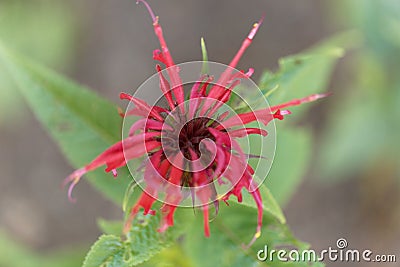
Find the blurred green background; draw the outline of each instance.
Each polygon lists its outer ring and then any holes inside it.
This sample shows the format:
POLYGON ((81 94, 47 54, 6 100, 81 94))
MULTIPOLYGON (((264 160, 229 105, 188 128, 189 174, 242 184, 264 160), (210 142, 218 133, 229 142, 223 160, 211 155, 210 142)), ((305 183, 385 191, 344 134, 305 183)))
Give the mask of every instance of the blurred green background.
MULTIPOLYGON (((243 69, 252 66, 256 69, 255 81, 259 79, 264 69, 276 69, 279 58, 299 52, 334 34, 351 30, 346 42, 347 54, 340 61, 331 79, 329 89, 334 95, 317 105, 297 125, 312 127, 311 165, 306 166, 302 177, 287 184, 284 177, 272 177, 270 181, 272 191, 284 207, 288 223, 297 237, 308 242, 317 250, 333 246, 338 238, 344 237, 353 248, 368 248, 383 254, 397 253, 400 249, 400 80, 400 2, 396 0, 356 0, 320 1, 316 0, 252 1, 170 1, 150 1, 164 26, 169 45, 177 62, 201 59, 199 43, 201 36, 206 39, 210 61, 229 62, 251 24, 265 11, 266 21, 240 65, 243 69)), ((77 188, 78 206, 68 203, 65 192, 59 189, 60 182, 71 170, 53 142, 46 134, 25 104, 13 83, 0 64, 0 266, 53 266, 62 262, 67 266, 79 266, 87 249, 97 238, 100 232, 96 225, 96 218, 101 217, 119 219, 123 213, 84 182, 77 188)), ((136 88, 155 71, 151 55, 157 45, 147 13, 129 0, 110 1, 104 0, 67 1, 55 0, 0 0, 0 42, 90 87, 118 104, 118 92, 136 88)), ((274 164, 286 164, 290 170, 289 161, 274 164)), ((294 149, 290 153, 305 153, 294 149)))

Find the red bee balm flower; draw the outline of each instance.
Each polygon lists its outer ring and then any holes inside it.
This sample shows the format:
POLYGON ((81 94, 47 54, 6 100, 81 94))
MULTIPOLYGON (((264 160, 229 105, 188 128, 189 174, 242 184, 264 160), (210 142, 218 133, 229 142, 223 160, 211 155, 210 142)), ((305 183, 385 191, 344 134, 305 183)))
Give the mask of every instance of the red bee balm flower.
POLYGON ((290 112, 284 108, 316 100, 326 95, 317 94, 301 99, 297 99, 269 108, 231 115, 229 111, 222 112, 222 109, 230 99, 234 88, 244 79, 248 79, 253 73, 252 69, 247 72, 233 72, 245 51, 251 43, 262 22, 262 19, 254 25, 238 52, 214 85, 213 77, 204 75, 195 83, 186 98, 179 67, 175 64, 165 41, 160 24, 147 2, 140 0, 147 8, 152 18, 155 33, 162 48, 154 52, 154 59, 165 65, 169 80, 164 76, 161 66, 157 66, 160 87, 167 107, 151 106, 144 101, 128 94, 122 92, 120 98, 129 100, 134 107, 124 115, 142 117, 131 126, 128 137, 110 147, 87 165, 71 174, 64 183, 71 183, 68 192, 70 201, 73 188, 85 173, 106 165, 106 172, 111 172, 117 177, 117 169, 126 165, 130 160, 146 156, 140 168, 144 170, 143 179, 146 183, 144 192, 133 207, 125 230, 129 229, 131 222, 140 209, 144 208, 144 214, 155 214, 151 207, 162 191, 164 195, 164 203, 161 209, 163 216, 159 231, 163 232, 173 224, 173 213, 186 196, 182 188, 188 188, 194 205, 195 199, 198 200, 204 215, 204 229, 206 237, 210 236, 209 224, 209 203, 213 203, 217 213, 219 200, 227 201, 232 194, 241 202, 243 188, 251 194, 258 208, 258 221, 256 233, 250 245, 260 236, 262 223, 263 205, 257 184, 253 179, 254 170, 247 162, 249 155, 244 153, 237 140, 251 134, 266 136, 268 131, 257 127, 246 128, 247 123, 258 122, 267 125, 274 119, 282 120, 290 112), (227 184, 231 187, 223 194, 218 194, 216 188, 227 184))

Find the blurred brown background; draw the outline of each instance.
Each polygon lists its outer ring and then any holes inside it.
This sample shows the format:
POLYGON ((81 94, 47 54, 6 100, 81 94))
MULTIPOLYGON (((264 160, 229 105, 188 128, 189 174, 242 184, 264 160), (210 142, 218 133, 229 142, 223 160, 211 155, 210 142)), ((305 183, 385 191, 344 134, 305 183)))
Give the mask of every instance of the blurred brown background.
MULTIPOLYGON (((52 141, 17 94, 13 92, 5 98, 9 104, 0 111, 0 227, 16 240, 38 251, 46 251, 68 244, 92 243, 100 233, 96 225, 96 217, 119 219, 122 215, 121 210, 103 198, 84 181, 74 192, 78 199, 78 204, 70 204, 67 199, 66 192, 60 189, 60 183, 72 170, 52 141)), ((312 0, 250 1, 228 0, 206 1, 154 1, 150 1, 164 28, 165 35, 176 63, 201 59, 200 38, 205 37, 210 60, 227 64, 235 53, 252 24, 265 13, 266 21, 240 64, 241 68, 255 67, 256 82, 265 68, 276 69, 278 59, 284 56, 297 53, 340 30, 340 25, 333 23, 331 8, 325 1, 312 0)), ((69 36, 68 40, 56 40, 53 47, 48 47, 42 54, 51 53, 62 46, 64 56, 44 60, 52 67, 117 103, 123 105, 118 99, 119 91, 135 89, 155 71, 151 52, 159 46, 152 30, 151 20, 143 6, 136 6, 132 0, 109 1, 105 0, 65 1, 31 1, 28 13, 33 16, 52 12, 66 17, 62 29, 69 36)), ((398 254, 400 248, 399 209, 399 188, 390 184, 367 186, 368 179, 349 179, 333 184, 319 180, 318 173, 311 167, 304 182, 285 208, 289 224, 298 238, 308 242, 317 250, 333 246, 340 237, 346 238, 352 248, 373 249, 378 253, 398 254)), ((338 91, 351 78, 345 74, 347 57, 340 62, 330 86, 330 91, 338 91)), ((316 115, 313 121, 317 140, 327 112, 321 104, 312 110, 316 115)), ((25 53, 39 60, 43 58, 26 39, 17 43, 25 53)), ((7 19, 4 8, 17 3, 23 5, 25 1, 0 0, 0 18, 7 19)), ((24 20, 24 13, 15 12, 16 20, 24 20)), ((327 266, 343 266, 339 263, 327 266)), ((40 47, 39 40, 35 46, 40 47)))

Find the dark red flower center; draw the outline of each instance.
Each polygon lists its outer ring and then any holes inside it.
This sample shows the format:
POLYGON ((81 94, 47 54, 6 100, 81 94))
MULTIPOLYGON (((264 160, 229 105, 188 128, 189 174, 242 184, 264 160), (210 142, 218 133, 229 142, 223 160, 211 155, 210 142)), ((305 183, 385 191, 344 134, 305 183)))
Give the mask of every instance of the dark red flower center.
POLYGON ((179 147, 181 151, 187 159, 190 159, 190 153, 189 148, 196 152, 199 157, 200 155, 200 144, 202 140, 206 139, 210 139, 215 142, 214 136, 209 132, 208 127, 214 127, 219 124, 211 119, 204 117, 200 117, 191 120, 184 125, 180 131, 179 136, 179 147))

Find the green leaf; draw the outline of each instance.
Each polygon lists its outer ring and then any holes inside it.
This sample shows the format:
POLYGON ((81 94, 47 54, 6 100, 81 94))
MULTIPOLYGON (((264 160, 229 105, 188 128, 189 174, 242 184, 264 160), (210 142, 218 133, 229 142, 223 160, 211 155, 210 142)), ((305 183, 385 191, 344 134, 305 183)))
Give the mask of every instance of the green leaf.
POLYGON ((49 267, 58 266, 63 267, 80 266, 84 258, 82 250, 85 246, 75 246, 73 249, 69 248, 64 248, 39 254, 32 251, 23 245, 16 242, 5 232, 0 228, 0 249, 1 253, 0 262, 0 266, 36 267, 49 267))
POLYGON ((138 185, 136 181, 134 180, 132 180, 126 189, 124 196, 122 205, 122 209, 125 213, 129 211, 128 210, 134 203, 137 199, 137 189, 135 193, 135 189, 138 185))
POLYGON ((104 232, 112 234, 102 236, 92 247, 87 256, 83 267, 94 266, 135 266, 148 260, 152 257, 171 245, 175 239, 181 235, 184 227, 175 222, 175 226, 164 233, 159 233, 157 230, 161 222, 161 215, 157 214, 156 216, 137 214, 133 222, 130 230, 126 235, 123 240, 119 237, 122 227, 123 222, 109 222, 102 220, 98 221, 100 226, 104 232))
MULTIPOLYGON (((24 1, 17 0, 13 1, 1 1, 0 6, 0 36, 7 41, 8 45, 33 56, 40 61, 55 67, 65 69, 69 68, 70 63, 75 57, 71 56, 74 49, 76 34, 76 27, 77 20, 72 13, 67 11, 71 5, 64 1, 45 1, 41 0, 31 1, 24 1)), ((9 79, 8 74, 4 68, 0 65, 0 124, 10 125, 23 119, 26 111, 23 107, 23 101, 19 95, 15 93, 16 89, 14 83, 9 79), (12 114, 13 120, 9 121, 9 114, 12 114)))
POLYGON ((134 266, 148 260, 153 256, 161 251, 162 249, 171 245, 176 233, 176 227, 180 227, 175 225, 172 229, 170 229, 164 233, 159 233, 157 230, 160 225, 161 221, 161 215, 158 214, 154 216, 150 215, 145 216, 138 213, 136 220, 136 223, 132 227, 127 237, 127 241, 126 242, 129 253, 129 257, 128 261, 130 266, 134 266))
POLYGON ((331 73, 334 62, 343 55, 343 50, 339 48, 327 48, 325 51, 318 47, 314 50, 307 52, 283 58, 279 60, 279 69, 277 73, 265 72, 260 82, 260 89, 267 94, 271 90, 278 86, 278 88, 270 97, 272 103, 276 104, 311 94, 320 92, 324 90, 331 73))
POLYGON ((274 162, 266 180, 265 184, 270 190, 280 205, 285 205, 300 184, 310 163, 312 147, 312 140, 311 131, 307 129, 298 127, 279 127, 278 130, 277 143, 277 147, 275 155, 274 162))
MULTIPOLYGON (((118 114, 116 106, 83 87, 75 84, 50 70, 32 62, 8 50, 0 42, 0 63, 4 64, 14 79, 21 93, 32 109, 38 119, 49 132, 64 154, 74 167, 78 168, 88 163, 109 146, 121 139, 121 126, 122 120, 118 114)), ((109 198, 121 205, 125 190, 131 180, 126 168, 120 168, 119 173, 119 178, 114 180, 110 174, 105 174, 103 170, 96 171, 88 175, 89 181, 109 198)), ((63 177, 60 173, 60 182, 63 177)))
MULTIPOLYGON (((275 72, 266 71, 262 76, 259 85, 260 90, 267 96, 271 105, 283 103, 296 98, 301 98, 313 94, 322 92, 327 89, 328 83, 334 67, 338 59, 344 55, 344 49, 340 47, 351 47, 358 42, 357 35, 352 32, 346 32, 329 39, 302 53, 286 57, 279 60, 279 70, 275 72)), ((310 105, 304 105, 291 108, 297 117, 307 109, 310 105)))
POLYGON ((7 40, 7 44, 33 56, 37 59, 51 65, 60 67, 71 61, 75 46, 78 20, 71 11, 71 6, 67 3, 63 1, 53 1, 49 2, 45 0, 27 1, 16 0, 14 1, 2 1, 0 12, 0 35, 2 39, 7 40))
POLYGON ((229 207, 222 206, 218 215, 211 223, 211 234, 210 238, 204 237, 203 231, 197 231, 202 224, 202 220, 197 220, 193 223, 193 227, 185 237, 184 249, 186 255, 193 259, 195 267, 210 266, 232 267, 233 266, 271 266, 275 267, 280 266, 311 266, 306 263, 297 263, 294 265, 287 265, 279 261, 267 262, 262 262, 257 259, 257 252, 266 245, 271 249, 286 247, 296 248, 300 250, 309 248, 308 244, 299 241, 294 237, 285 224, 281 224, 275 217, 270 214, 266 213, 263 218, 262 236, 248 249, 244 249, 243 245, 248 243, 255 233, 257 215, 255 211, 232 202, 229 207))
MULTIPOLYGON (((322 131, 315 170, 320 174, 319 178, 329 183, 342 181, 342 179, 359 177, 364 179, 373 172, 382 173, 379 166, 385 166, 386 170, 392 170, 393 165, 400 166, 398 158, 398 143, 400 132, 399 124, 400 108, 400 81, 398 73, 400 58, 400 35, 398 30, 400 25, 400 6, 398 1, 348 1, 336 6, 337 12, 346 10, 347 14, 343 18, 353 27, 359 29, 364 39, 363 46, 352 57, 351 69, 346 71, 351 74, 352 79, 344 84, 344 88, 328 112, 327 125, 322 131)), ((389 172, 382 176, 388 177, 397 175, 389 172)))
POLYGON ((186 255, 185 254, 181 246, 177 245, 172 246, 164 249, 155 257, 144 263, 137 265, 140 267, 171 267, 175 266, 182 267, 193 267, 193 264, 191 259, 186 255))
POLYGON ((99 218, 98 220, 97 218, 97 223, 102 232, 108 235, 113 235, 117 236, 121 234, 123 229, 123 222, 118 220, 114 221, 110 221, 103 219, 99 218))
POLYGON ((201 38, 201 42, 202 58, 203 64, 201 73, 204 74, 205 74, 209 73, 208 60, 208 55, 206 45, 204 39, 205 38, 201 38))
POLYGON ((113 235, 102 235, 99 239, 92 247, 87 255, 83 264, 83 267, 120 267, 127 266, 124 261, 124 247, 120 240, 120 238, 113 235))
MULTIPOLYGON (((263 202, 264 210, 269 213, 276 218, 279 222, 283 224, 286 223, 286 219, 280 207, 268 188, 264 184, 259 187, 259 189, 261 196, 263 202)), ((238 203, 249 207, 256 208, 257 208, 256 204, 250 193, 249 194, 247 191, 243 192, 243 199, 241 203, 238 203)))

